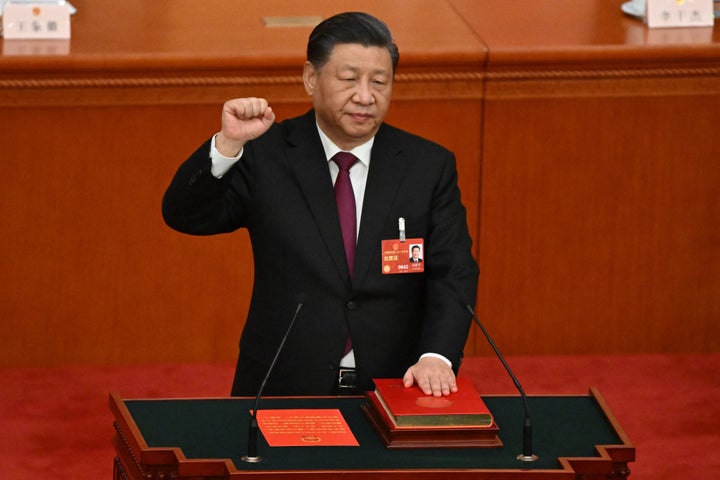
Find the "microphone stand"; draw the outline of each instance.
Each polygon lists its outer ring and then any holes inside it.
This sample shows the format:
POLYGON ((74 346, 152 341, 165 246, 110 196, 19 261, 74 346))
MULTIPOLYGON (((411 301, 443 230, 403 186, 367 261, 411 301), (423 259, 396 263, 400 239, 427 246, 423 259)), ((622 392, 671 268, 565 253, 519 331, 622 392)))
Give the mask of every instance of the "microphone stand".
POLYGON ((536 461, 539 457, 533 454, 532 439, 532 424, 526 395, 519 381, 512 371, 487 331, 477 316, 474 310, 470 305, 464 306, 470 313, 475 322, 480 328, 486 339, 503 365, 519 392, 524 406, 525 419, 523 425, 523 440, 522 453, 517 456, 517 459, 524 462, 531 462, 536 461))
POLYGON ((247 454, 241 457, 242 461, 248 463, 258 463, 262 461, 262 457, 257 454, 258 440, 257 440, 259 428, 257 418, 257 413, 261 397, 266 384, 283 348, 285 343, 303 305, 300 301, 297 306, 294 314, 263 380, 255 399, 251 420, 248 433, 248 449, 247 454))

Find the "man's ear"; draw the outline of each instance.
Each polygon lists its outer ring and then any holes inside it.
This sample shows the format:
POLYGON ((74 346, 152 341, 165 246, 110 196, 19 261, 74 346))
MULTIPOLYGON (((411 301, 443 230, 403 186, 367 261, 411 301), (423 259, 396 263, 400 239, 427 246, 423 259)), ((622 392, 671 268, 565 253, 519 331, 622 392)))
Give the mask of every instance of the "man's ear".
POLYGON ((310 61, 306 61, 304 65, 303 74, 303 81, 306 92, 308 95, 312 95, 314 91, 317 78, 317 72, 315 68, 310 61))

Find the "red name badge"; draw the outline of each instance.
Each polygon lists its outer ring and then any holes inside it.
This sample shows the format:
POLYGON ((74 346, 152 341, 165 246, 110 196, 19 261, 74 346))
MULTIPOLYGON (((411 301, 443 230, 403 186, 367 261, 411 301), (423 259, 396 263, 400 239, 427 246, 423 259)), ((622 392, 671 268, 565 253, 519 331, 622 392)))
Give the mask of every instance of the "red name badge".
POLYGON ((383 240, 381 245, 382 253, 382 274, 388 274, 420 273, 424 271, 424 242, 422 238, 411 238, 402 242, 398 239, 383 240))

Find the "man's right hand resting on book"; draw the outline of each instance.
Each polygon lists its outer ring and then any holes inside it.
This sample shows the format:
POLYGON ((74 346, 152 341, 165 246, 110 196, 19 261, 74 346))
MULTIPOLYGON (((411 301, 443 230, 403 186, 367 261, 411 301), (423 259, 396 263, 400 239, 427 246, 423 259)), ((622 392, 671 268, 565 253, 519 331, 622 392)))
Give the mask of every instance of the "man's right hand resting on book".
POLYGON ((455 375, 452 369, 446 362, 439 358, 433 357, 423 357, 414 365, 409 368, 403 377, 403 383, 406 388, 410 388, 415 384, 427 395, 432 395, 438 397, 443 396, 447 396, 458 391, 455 375))

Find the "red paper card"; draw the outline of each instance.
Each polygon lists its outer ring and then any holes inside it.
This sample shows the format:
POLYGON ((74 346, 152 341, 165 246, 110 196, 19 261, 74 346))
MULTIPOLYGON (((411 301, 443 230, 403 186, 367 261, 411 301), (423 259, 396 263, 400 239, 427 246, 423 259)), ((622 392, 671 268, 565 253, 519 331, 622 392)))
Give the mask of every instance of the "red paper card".
POLYGON ((268 444, 273 447, 312 446, 359 446, 347 423, 338 409, 294 409, 278 410, 258 410, 257 417, 259 427, 268 444))

